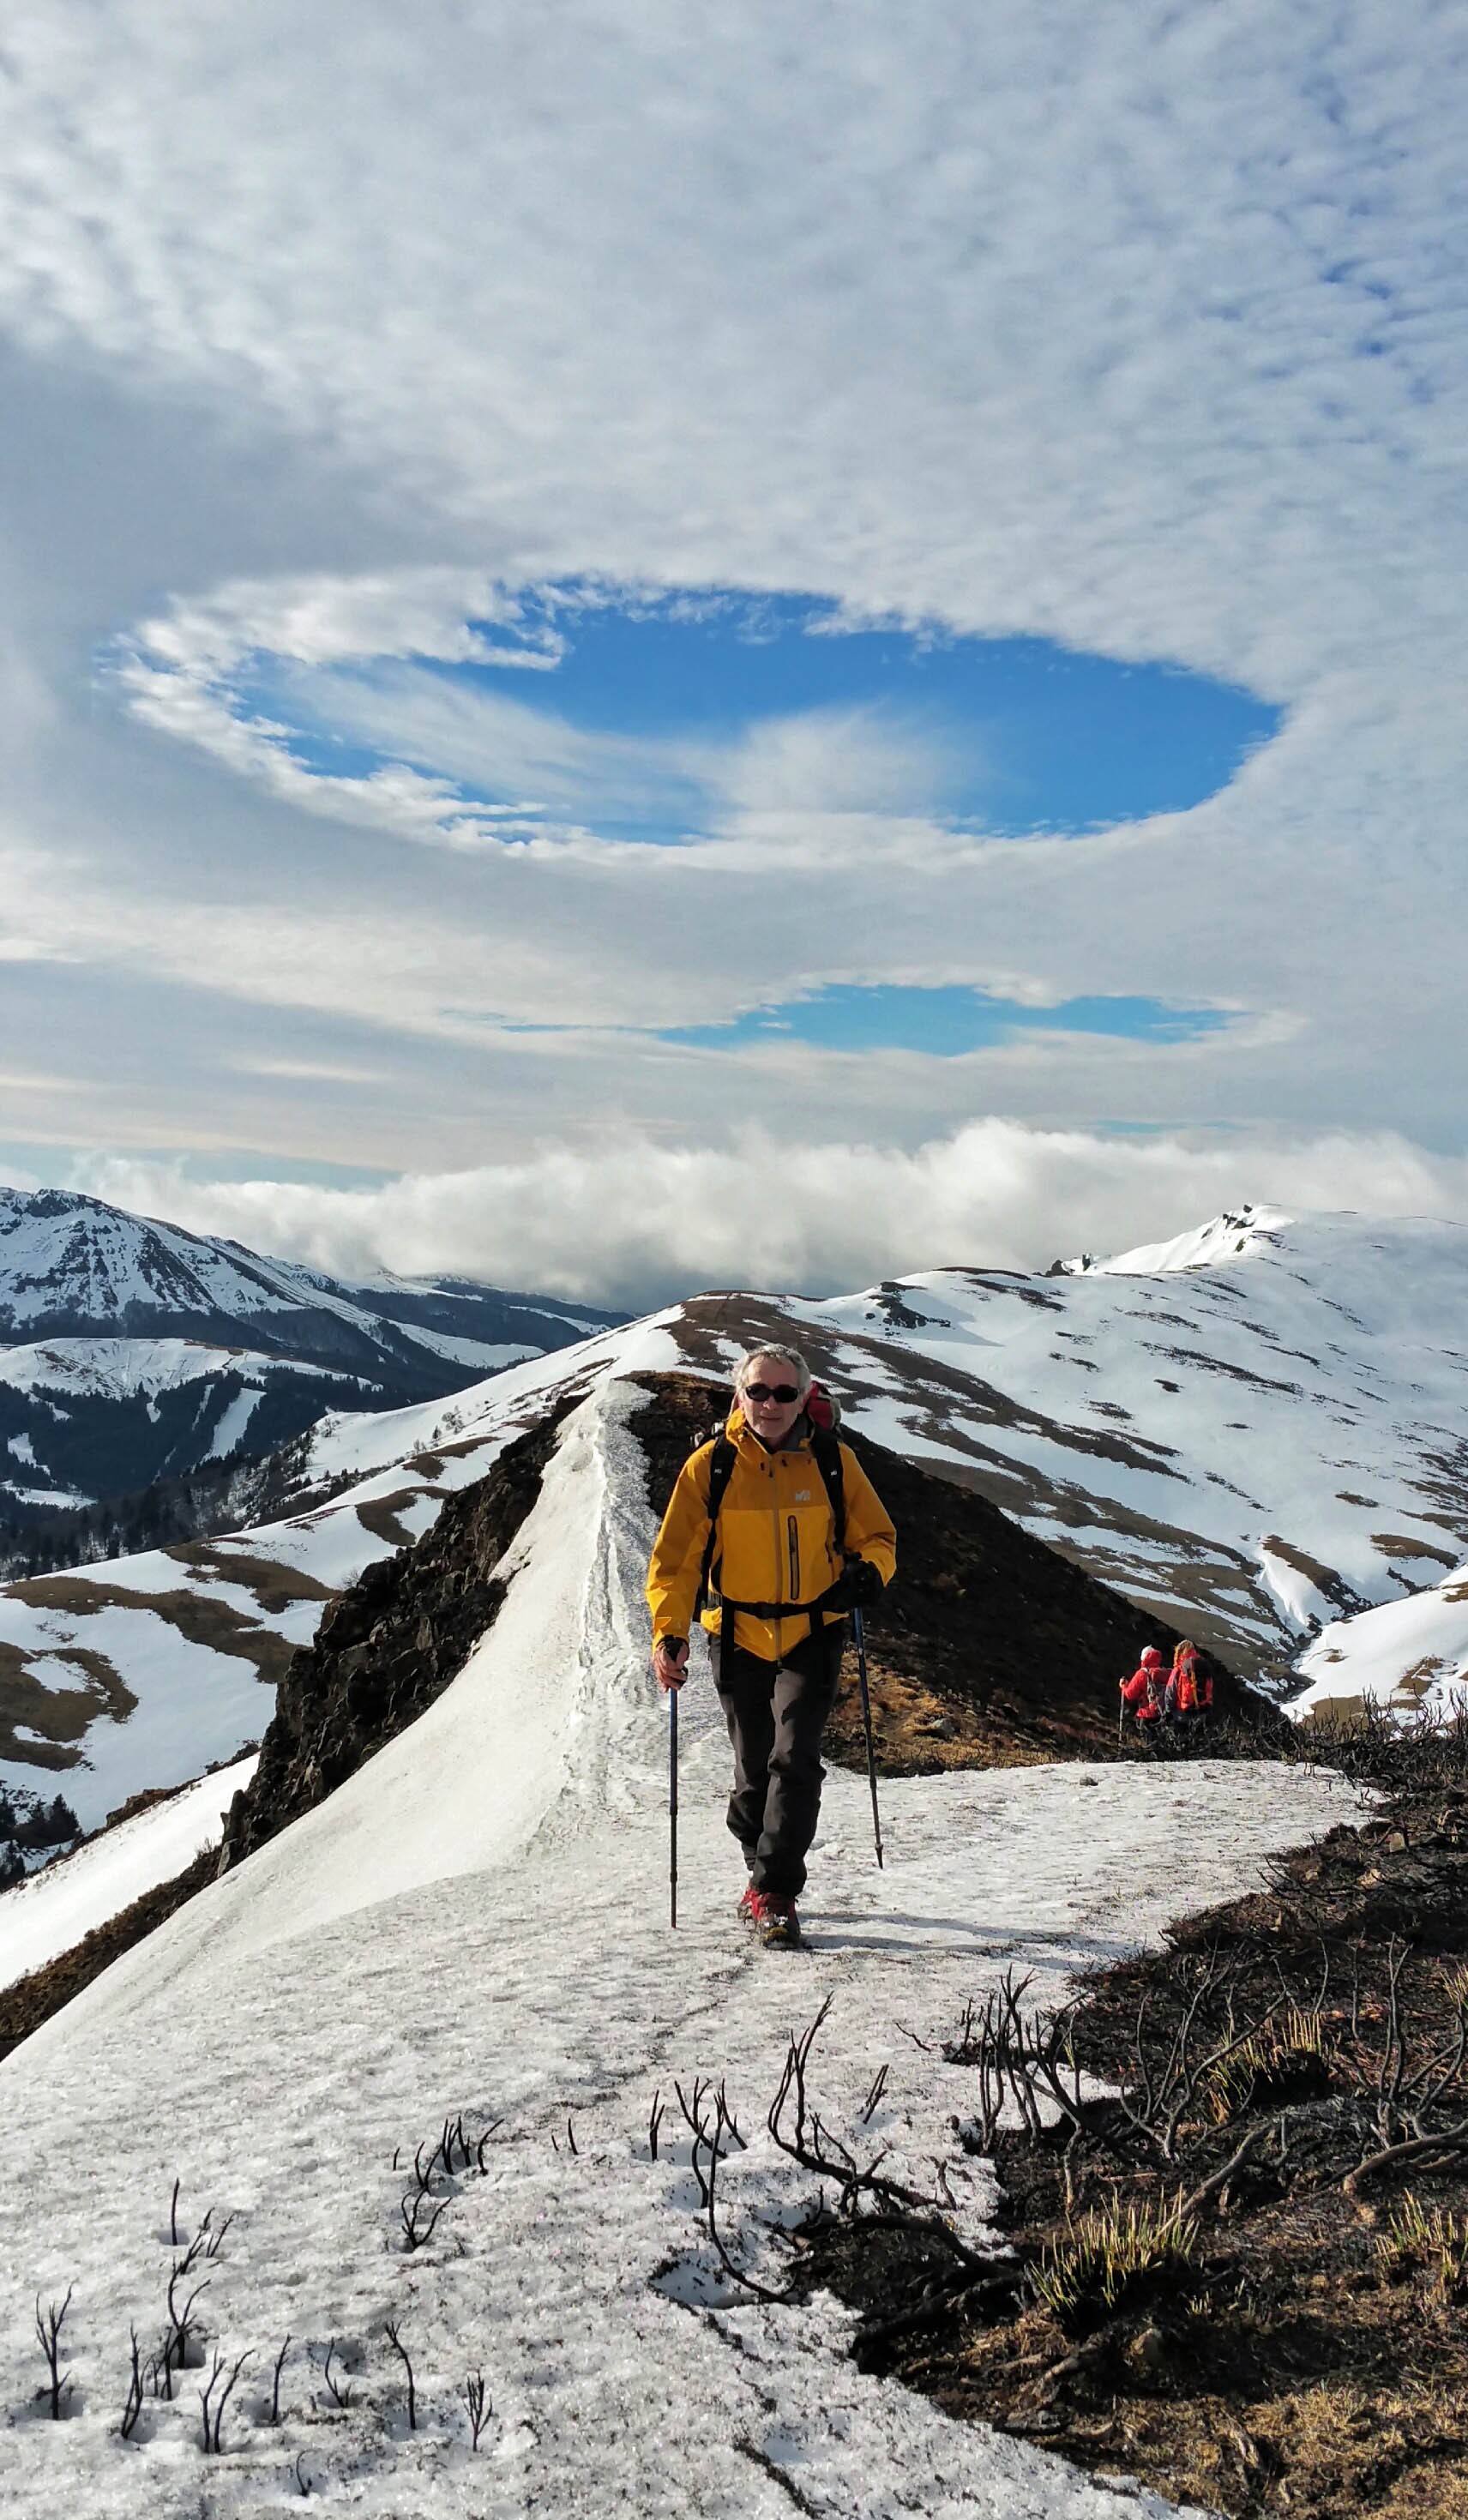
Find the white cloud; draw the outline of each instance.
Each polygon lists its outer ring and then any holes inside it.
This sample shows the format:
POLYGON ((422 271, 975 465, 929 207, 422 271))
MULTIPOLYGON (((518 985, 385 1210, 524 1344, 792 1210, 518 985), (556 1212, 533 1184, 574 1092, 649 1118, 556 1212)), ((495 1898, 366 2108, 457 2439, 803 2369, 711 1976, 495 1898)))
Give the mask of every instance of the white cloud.
POLYGON ((348 1277, 455 1273, 639 1309, 705 1286, 732 1285, 823 1293, 939 1264, 1033 1268, 1085 1247, 1104 1252, 1166 1237, 1246 1197, 1300 1208, 1354 1207, 1372 1214, 1429 1213, 1468 1223, 1468 1161, 1436 1157, 1393 1135, 1298 1138, 1259 1132, 1203 1144, 1169 1136, 1119 1139, 984 1120, 908 1150, 873 1145, 783 1142, 748 1129, 728 1146, 671 1145, 628 1131, 594 1148, 552 1146, 518 1160, 450 1174, 411 1175, 370 1189, 334 1190, 277 1181, 194 1183, 173 1166, 98 1157, 75 1167, 75 1184, 126 1206, 348 1277))
MULTIPOLYGON (((1443 226, 1459 180, 1463 25, 1432 0, 1132 8, 816 5, 793 16, 749 0, 695 17, 664 0, 514 17, 495 5, 116 0, 105 10, 16 12, 0 90, 0 345, 6 364, 7 611, 21 659, 0 675, 17 741, 8 756, 6 954, 207 995, 225 1058, 270 1007, 314 1022, 307 1062, 389 1067, 378 1156, 396 1165, 423 1041, 489 1035, 494 1016, 607 1022, 732 1012, 751 962, 762 997, 842 976, 967 979, 1041 1001, 1102 990, 1252 1009, 1259 1022, 1183 1059, 1061 1044, 990 1064, 961 1089, 1034 1120, 1279 1121, 1460 1144, 1466 1024, 1460 972, 1468 737, 1451 667, 1468 638, 1463 318, 1443 226), (471 662, 470 615, 518 636, 494 588, 585 572, 645 583, 824 590, 862 618, 881 609, 1228 673, 1290 708, 1280 739, 1199 813, 1067 846, 975 848, 891 810, 893 753, 878 743, 838 789, 809 727, 689 776, 725 809, 700 852, 502 851, 503 817, 462 808, 444 752, 368 783, 313 776, 230 705, 239 660, 266 649, 325 683, 392 653, 471 662), (140 622, 146 698, 166 744, 86 686, 93 649, 140 622)), ((697 1145, 746 1118, 820 1146, 878 1135, 938 1138, 959 1118, 954 1077, 880 1061, 863 1088, 840 1061, 640 1069, 613 1051, 560 1060, 554 1126, 584 1138, 630 1120, 697 1145)), ((424 1137, 512 1152, 544 1119, 550 1057, 505 1043, 424 1086, 424 1137)), ((162 1021, 126 1096, 95 1091, 112 1144, 210 1128, 162 1021)), ((648 763, 560 753, 564 826, 596 825, 585 799, 650 777, 648 763)), ((253 1144, 297 1143, 302 1080, 284 1076, 253 1144)), ((409 676, 393 703, 411 734, 428 678, 409 676)))

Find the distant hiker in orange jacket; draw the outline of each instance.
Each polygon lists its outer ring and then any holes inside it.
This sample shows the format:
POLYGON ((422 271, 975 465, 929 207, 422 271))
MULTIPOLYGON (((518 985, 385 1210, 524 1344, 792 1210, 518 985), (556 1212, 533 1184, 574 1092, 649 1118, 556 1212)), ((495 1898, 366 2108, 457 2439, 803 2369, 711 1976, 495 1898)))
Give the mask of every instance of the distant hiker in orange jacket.
POLYGON ((797 1941, 796 1899, 806 1881, 805 1858, 817 1826, 823 1771, 819 1756, 822 1733, 835 1696, 846 1634, 845 1613, 877 1600, 895 1569, 895 1531, 854 1452, 834 1439, 832 1403, 819 1391, 799 1350, 773 1346, 746 1355, 735 1376, 734 1402, 722 1436, 694 1450, 679 1474, 653 1551, 646 1586, 654 1636, 653 1673, 662 1689, 679 1688, 687 1676, 688 1637, 695 1617, 709 1634, 714 1676, 734 1755, 734 1786, 727 1817, 750 1870, 741 1910, 767 1941, 797 1941))
POLYGON ((1143 1650, 1138 1670, 1119 1685, 1123 1703, 1132 1710, 1139 1732, 1143 1737, 1154 1736, 1161 1730, 1166 1688, 1161 1651, 1150 1646, 1143 1650))
POLYGON ((1178 1722, 1184 1730, 1195 1730, 1205 1719, 1213 1704, 1213 1682, 1207 1674, 1199 1672, 1196 1646, 1184 1639, 1176 1646, 1165 1693, 1164 1710, 1167 1717, 1178 1722))

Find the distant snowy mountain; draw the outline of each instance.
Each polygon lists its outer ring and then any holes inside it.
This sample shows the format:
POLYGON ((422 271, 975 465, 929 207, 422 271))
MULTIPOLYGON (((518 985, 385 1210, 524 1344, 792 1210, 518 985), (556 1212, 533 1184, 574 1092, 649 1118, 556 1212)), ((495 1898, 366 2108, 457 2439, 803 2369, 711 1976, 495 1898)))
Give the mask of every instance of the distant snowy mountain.
POLYGON ((503 1448, 565 1394, 643 1371, 688 1370, 707 1377, 712 1424, 735 1356, 762 1337, 795 1338, 860 1429, 988 1496, 1033 1532, 1124 1595, 1207 1643, 1241 1674, 1287 1684, 1288 1667, 1322 1623, 1422 1592, 1468 1556, 1468 1233, 1453 1226, 1242 1210, 1176 1242, 1038 1276, 957 1269, 921 1275, 828 1302, 739 1293, 704 1295, 435 1400, 398 1411, 327 1414, 286 1458, 285 1518, 243 1532, 0 1589, 0 1779, 64 1789, 88 1827, 142 1786, 178 1783, 260 1736, 292 1646, 313 1637, 326 1602, 368 1564, 426 1531, 448 1495, 487 1473, 503 1448))
POLYGON ((355 1286, 69 1192, 0 1190, 0 1519, 31 1521, 48 1512, 136 1491, 245 1448, 254 1456, 272 1451, 330 1408, 383 1408, 441 1395, 512 1363, 562 1347, 613 1316, 459 1282, 355 1286))
MULTIPOLYGON (((1094 1573, 1191 1631, 1249 1676, 1281 1670, 1321 1623, 1430 1586, 1468 1555, 1468 1228, 1426 1220, 1379 1220, 1243 1207, 1175 1240, 1100 1261, 1062 1263, 1042 1278, 968 1270, 918 1276, 835 1303, 779 1305, 863 1424, 887 1444, 935 1456, 1094 1573)), ((734 1297, 702 1351, 773 1316, 734 1297)))

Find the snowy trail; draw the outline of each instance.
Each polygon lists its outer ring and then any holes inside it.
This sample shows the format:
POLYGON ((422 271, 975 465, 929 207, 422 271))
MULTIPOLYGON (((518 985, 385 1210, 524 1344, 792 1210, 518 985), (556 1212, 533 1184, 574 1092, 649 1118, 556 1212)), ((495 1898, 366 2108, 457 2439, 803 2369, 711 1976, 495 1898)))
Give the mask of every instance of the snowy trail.
MULTIPOLYGON (((648 1519, 614 1390, 577 1412, 516 1554, 521 1569, 491 1637, 439 1705, 328 1804, 193 1905, 3 2067, 10 2171, 0 2207, 10 2507, 38 2515, 251 2515, 300 2506, 296 2460, 320 2507, 384 2514, 775 2514, 1098 2515, 1167 2507, 1133 2490, 1093 2484, 1044 2452, 957 2423, 846 2360, 847 2313, 751 2305, 718 2277, 700 2231, 675 2103, 656 2163, 645 2137, 653 2090, 724 2074, 751 2145, 728 2173, 727 2229, 758 2274, 778 2281, 783 2257, 758 2228, 809 2200, 815 2182, 777 2156, 762 2129, 789 2030, 833 1997, 813 2070, 821 2109, 848 2132, 882 2062, 889 2089, 863 2138, 925 2175, 966 2103, 963 2075, 901 2035, 938 2036, 1011 1963, 1034 1972, 1036 1998, 1053 1997, 1075 1967, 1133 1946, 1180 1910, 1244 1885, 1263 1854, 1352 1811, 1340 1780, 1262 1768, 1033 1769, 901 1781, 883 1789, 890 1862, 875 1871, 864 1779, 833 1774, 811 1880, 809 1954, 761 1955, 734 1924, 738 1861, 723 1825, 724 1759, 705 1683, 687 1693, 681 1929, 667 1931, 660 1713, 648 1703, 636 1598, 648 1519), (202 2303, 222 2352, 256 2356, 227 2417, 225 2456, 201 2457, 197 2374, 120 2442, 128 2322, 153 2339, 169 2266, 167 2198, 177 2173, 186 2216, 235 2214, 202 2303), (473 2132, 498 2118, 483 2176, 464 2179, 427 2248, 403 2254, 393 2159, 464 2110, 473 2132), (30 2304, 75 2283, 69 2335, 78 2411, 62 2426, 34 2419, 30 2304), (401 2372, 380 2333, 395 2313, 416 2364, 420 2430, 407 2432, 401 2372), (496 2410, 475 2456, 456 2391, 481 2368, 496 2410), (318 2367, 331 2339, 356 2374, 351 2408, 332 2407, 318 2367), (260 2379, 289 2330, 279 2432, 262 2423, 260 2379), (498 1739, 501 1769, 487 1816, 458 1782, 498 1739), (524 1727, 505 1737, 509 1674, 524 1727)), ((982 2228, 988 2173, 959 2159, 952 2172, 967 2228, 982 2228)))

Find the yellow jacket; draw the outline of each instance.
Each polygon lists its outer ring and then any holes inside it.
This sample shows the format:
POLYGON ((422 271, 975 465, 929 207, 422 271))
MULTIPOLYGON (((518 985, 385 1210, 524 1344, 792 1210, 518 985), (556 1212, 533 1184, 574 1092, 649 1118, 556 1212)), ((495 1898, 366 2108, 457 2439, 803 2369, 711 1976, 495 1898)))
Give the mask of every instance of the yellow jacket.
MULTIPOLYGON (((710 1587, 734 1601, 812 1604, 842 1572, 827 1493, 808 1438, 787 1450, 769 1453, 746 1426, 737 1408, 726 1423, 736 1457, 722 1502, 710 1587)), ((655 1639, 688 1637, 708 1531, 712 1440, 690 1456, 679 1475, 652 1552, 646 1588, 655 1639)), ((853 1452, 842 1445, 846 1552, 868 1558, 887 1583, 895 1570, 895 1530, 853 1452)), ((735 1642, 767 1660, 778 1660, 811 1632, 812 1620, 798 1608, 771 1620, 735 1612, 735 1642)), ((722 1629, 722 1610, 711 1606, 702 1613, 702 1625, 713 1633, 722 1629)))

